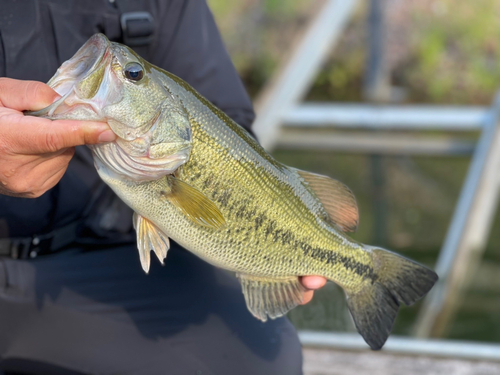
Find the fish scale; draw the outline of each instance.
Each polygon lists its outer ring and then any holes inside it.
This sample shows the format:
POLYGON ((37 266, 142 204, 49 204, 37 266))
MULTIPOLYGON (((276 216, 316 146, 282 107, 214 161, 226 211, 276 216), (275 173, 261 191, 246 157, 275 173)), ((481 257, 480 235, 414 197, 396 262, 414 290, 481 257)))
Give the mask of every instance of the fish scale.
POLYGON ((380 349, 388 337, 400 304, 410 305, 427 293, 437 280, 437 275, 426 267, 386 250, 359 243, 349 238, 345 232, 355 230, 358 222, 357 205, 351 191, 342 183, 326 177, 288 167, 275 160, 243 129, 181 79, 148 63, 126 46, 109 42, 104 35, 96 34, 67 62, 62 66, 48 84, 60 93, 61 98, 46 109, 30 114, 55 119, 98 120, 107 121, 119 138, 115 143, 91 146, 99 175, 134 212, 134 226, 137 231, 141 265, 147 273, 152 249, 162 262, 171 238, 190 251, 214 265, 235 272, 241 283, 248 309, 258 319, 278 318, 302 302, 305 290, 298 279, 301 275, 320 275, 340 285, 346 293, 348 306, 357 329, 372 349, 380 349), (88 87, 83 98, 71 87, 88 87), (75 69, 83 61, 88 70, 75 69), (126 74, 133 65, 134 76, 126 74))
MULTIPOLYGON (((133 209, 147 218, 155 218, 154 221, 167 235, 207 260, 219 266, 237 272, 244 272, 266 277, 295 276, 310 274, 325 274, 325 262, 306 255, 300 247, 281 243, 274 240, 276 233, 287 231, 291 233, 300 233, 294 244, 301 243, 314 248, 327 249, 334 252, 342 251, 346 253, 361 248, 356 243, 341 248, 340 244, 347 241, 334 233, 335 229, 317 227, 315 218, 299 197, 283 200, 283 190, 291 192, 290 181, 298 179, 288 174, 288 189, 283 189, 284 182, 283 172, 279 175, 272 175, 262 168, 252 167, 253 161, 261 157, 250 148, 246 148, 242 153, 233 152, 231 157, 219 158, 224 152, 229 153, 227 146, 217 142, 217 138, 224 138, 224 134, 230 132, 232 124, 224 121, 210 112, 197 109, 198 99, 187 91, 180 99, 190 114, 202 113, 202 116, 192 115, 193 151, 190 159, 176 174, 181 180, 192 181, 191 176, 200 176, 191 184, 210 198, 222 191, 237 190, 239 195, 234 194, 228 200, 227 207, 219 207, 226 221, 226 227, 218 230, 202 227, 187 221, 181 223, 182 215, 175 207, 166 210, 169 215, 159 212, 165 208, 164 203, 154 199, 156 194, 153 188, 150 192, 141 192, 131 191, 127 194, 125 189, 120 189, 121 194, 131 198, 123 198, 133 209), (246 212, 256 210, 253 218, 237 218, 242 197, 252 197, 245 199, 253 201, 254 205, 246 207, 246 212), (256 217, 265 217, 259 230, 252 232, 250 238, 245 238, 245 229, 249 222, 255 222, 256 217), (215 128, 214 122, 218 122, 219 129, 209 134, 203 130, 209 122, 211 129, 215 128), (203 182, 213 180, 213 171, 222 171, 217 177, 217 185, 203 182), (137 197, 152 195, 149 199, 138 201, 137 197), (255 254, 252 263, 248 261, 250 254, 255 254), (224 253, 224 259, 220 259, 220 253, 224 253), (151 206, 156 209, 151 212, 151 206)), ((327 277, 341 281, 347 285, 350 278, 355 276, 339 262, 330 264, 327 277)), ((369 264, 371 256, 362 249, 358 256, 365 264, 369 264)), ((135 185, 129 184, 133 190, 135 185)), ((312 201, 316 198, 308 196, 312 201)), ((271 168, 276 172, 278 168, 271 168)))

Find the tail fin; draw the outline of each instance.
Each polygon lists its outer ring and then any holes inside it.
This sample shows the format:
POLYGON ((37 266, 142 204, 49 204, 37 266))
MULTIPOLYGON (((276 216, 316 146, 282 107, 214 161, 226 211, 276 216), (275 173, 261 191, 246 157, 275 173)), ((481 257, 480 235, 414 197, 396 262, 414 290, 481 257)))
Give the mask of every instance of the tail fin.
POLYGON ((358 331, 373 350, 381 349, 390 334, 400 304, 411 305, 425 295, 432 287, 438 279, 437 273, 413 261, 386 250, 375 248, 369 248, 373 255, 374 273, 376 277, 374 281, 355 294, 351 294, 346 290, 348 306, 358 331))

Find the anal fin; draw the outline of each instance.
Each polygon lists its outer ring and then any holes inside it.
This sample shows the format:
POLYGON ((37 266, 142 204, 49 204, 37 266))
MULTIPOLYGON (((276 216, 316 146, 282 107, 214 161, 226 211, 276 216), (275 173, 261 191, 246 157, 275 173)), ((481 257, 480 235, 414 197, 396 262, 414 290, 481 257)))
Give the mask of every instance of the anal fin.
POLYGON ((243 292, 248 309, 255 317, 264 322, 269 318, 274 319, 283 316, 290 310, 302 303, 305 290, 299 281, 298 277, 276 278, 265 278, 242 274, 236 274, 241 283, 243 292))
POLYGON ((160 231, 157 226, 147 219, 136 213, 134 213, 133 218, 134 229, 136 230, 137 238, 137 244, 142 268, 147 273, 149 272, 150 264, 150 251, 153 250, 162 264, 164 264, 164 259, 166 258, 167 252, 170 246, 168 237, 160 231))

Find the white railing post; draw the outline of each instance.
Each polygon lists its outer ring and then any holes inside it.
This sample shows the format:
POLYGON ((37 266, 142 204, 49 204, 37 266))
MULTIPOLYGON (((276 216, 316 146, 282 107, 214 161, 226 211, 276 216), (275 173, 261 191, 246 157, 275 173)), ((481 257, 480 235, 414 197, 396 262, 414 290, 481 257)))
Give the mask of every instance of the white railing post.
POLYGON ((350 18, 359 0, 327 0, 324 6, 319 12, 297 47, 288 63, 280 71, 276 78, 271 81, 256 101, 257 117, 252 128, 263 147, 268 150, 272 149, 278 136, 283 117, 306 93, 313 81, 321 65, 334 48, 350 18))
POLYGON ((462 293, 471 276, 477 267, 485 248, 498 203, 500 188, 500 128, 499 124, 500 106, 500 94, 497 95, 492 108, 490 119, 485 125, 471 162, 454 215, 436 265, 436 271, 440 277, 439 281, 426 299, 420 313, 415 332, 418 337, 438 337, 443 335, 448 328, 459 305, 462 293))

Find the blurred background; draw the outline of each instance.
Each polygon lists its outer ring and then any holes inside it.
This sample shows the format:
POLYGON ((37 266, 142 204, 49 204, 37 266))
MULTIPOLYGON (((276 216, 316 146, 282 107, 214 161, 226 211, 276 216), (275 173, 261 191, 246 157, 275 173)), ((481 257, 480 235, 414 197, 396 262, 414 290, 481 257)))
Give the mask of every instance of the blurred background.
MULTIPOLYGON (((480 144, 486 156, 478 162, 477 185, 492 177, 490 173, 481 180, 481 165, 488 165, 493 145, 481 138, 490 121, 495 121, 496 107, 492 104, 500 84, 500 2, 492 0, 364 0, 352 2, 352 11, 347 11, 343 21, 331 18, 333 29, 338 22, 339 33, 325 52, 295 99, 285 97, 285 109, 312 102, 334 104, 338 113, 354 116, 363 110, 383 107, 389 111, 400 106, 424 110, 388 127, 370 125, 370 114, 361 126, 353 120, 353 126, 334 120, 320 121, 285 129, 286 112, 270 119, 277 128, 274 141, 265 144, 277 159, 288 165, 331 176, 342 181, 352 189, 358 201, 361 225, 353 237, 361 242, 388 248, 434 268, 452 222, 459 201, 472 204, 483 196, 481 191, 466 188, 460 197, 466 181, 473 187, 475 180, 468 169, 480 144), (424 115, 433 118, 434 113, 450 115, 446 124, 430 125, 424 120, 418 120, 422 125, 406 126, 406 122, 424 115), (315 146, 313 141, 298 144, 297 139, 307 139, 312 132, 319 138, 341 140, 315 146), (464 126, 454 126, 454 119, 463 120, 464 126), (429 108, 438 112, 424 112, 429 108)), ((300 61, 304 40, 333 0, 208 0, 232 59, 256 105, 259 115, 271 109, 265 107, 280 95, 280 76, 292 81, 301 76, 300 68, 287 76, 286 72, 294 60, 300 61)), ((457 250, 448 262, 449 272, 462 283, 450 289, 454 295, 453 301, 437 298, 452 306, 447 313, 424 322, 422 301, 410 308, 402 307, 393 331, 394 335, 499 343, 500 336, 500 212, 496 211, 498 186, 495 181, 485 202, 488 220, 479 232, 484 234, 484 243, 471 249, 457 250), (456 271, 458 259, 471 267, 456 271)), ((311 302, 290 312, 289 317, 298 329, 325 332, 356 332, 346 309, 343 292, 330 282, 311 302)), ((496 367, 463 373, 499 373, 500 367, 496 367)), ((466 231, 466 224, 456 226, 457 238, 466 231)), ((307 58, 300 63, 307 66, 307 58)))

